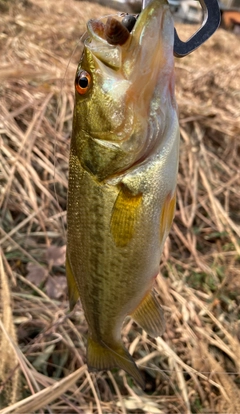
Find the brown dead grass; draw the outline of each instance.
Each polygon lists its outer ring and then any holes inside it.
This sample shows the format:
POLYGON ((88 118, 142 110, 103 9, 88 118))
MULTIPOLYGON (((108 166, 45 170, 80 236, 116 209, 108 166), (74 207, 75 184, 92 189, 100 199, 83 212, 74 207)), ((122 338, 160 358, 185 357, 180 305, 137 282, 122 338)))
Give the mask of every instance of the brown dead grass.
MULTIPOLYGON (((75 68, 81 52, 78 40, 84 31, 87 20, 108 13, 103 7, 84 2, 43 0, 17 1, 1 15, 0 51, 1 55, 0 74, 1 192, 1 242, 4 270, 1 266, 0 395, 1 413, 154 413, 240 413, 240 322, 240 265, 240 217, 239 213, 240 197, 239 161, 240 157, 240 89, 239 38, 232 34, 219 30, 206 45, 188 57, 176 61, 177 89, 182 135, 178 192, 178 206, 173 228, 165 246, 158 283, 159 294, 165 309, 167 324, 163 338, 152 340, 130 321, 124 326, 123 339, 144 374, 147 385, 146 393, 140 390, 124 372, 88 374, 85 363, 86 324, 80 305, 74 313, 69 313, 66 291, 64 259, 68 154, 73 104, 73 83, 75 68), (9 285, 11 289, 11 308, 9 304, 9 285), (72 53, 78 43, 78 47, 69 64, 72 53)), ((179 27, 187 33, 193 28, 179 27)))

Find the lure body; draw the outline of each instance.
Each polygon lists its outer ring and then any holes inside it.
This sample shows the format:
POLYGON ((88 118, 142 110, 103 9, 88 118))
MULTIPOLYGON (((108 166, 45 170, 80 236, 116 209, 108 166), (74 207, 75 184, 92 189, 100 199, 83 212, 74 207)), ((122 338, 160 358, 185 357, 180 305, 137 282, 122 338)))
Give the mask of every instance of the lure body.
POLYGON ((102 23, 90 21, 88 25, 89 35, 85 42, 84 52, 77 71, 77 78, 85 77, 79 87, 87 85, 86 76, 89 76, 86 93, 76 92, 69 169, 67 262, 66 267, 71 308, 80 297, 89 329, 87 358, 89 369, 107 369, 117 366, 122 368, 132 375, 140 385, 144 386, 143 379, 133 360, 121 342, 121 326, 126 316, 130 315, 153 337, 159 336, 164 330, 163 312, 152 290, 155 278, 159 271, 160 256, 174 216, 179 146, 179 125, 174 93, 174 81, 173 44, 174 32, 172 19, 167 3, 162 0, 153 0, 140 15, 131 34, 124 44, 110 45, 105 38, 102 23))

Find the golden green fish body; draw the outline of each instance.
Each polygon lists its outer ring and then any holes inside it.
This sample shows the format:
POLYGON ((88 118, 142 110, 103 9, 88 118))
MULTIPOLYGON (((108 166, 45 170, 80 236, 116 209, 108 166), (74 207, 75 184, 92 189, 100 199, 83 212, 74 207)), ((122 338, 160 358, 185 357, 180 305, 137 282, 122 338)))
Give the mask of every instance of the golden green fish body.
POLYGON ((77 71, 77 78, 90 75, 87 93, 76 92, 69 169, 67 264, 67 274, 71 307, 80 298, 89 328, 88 349, 88 366, 93 369, 106 369, 117 365, 130 373, 143 387, 143 380, 133 361, 121 343, 121 326, 126 316, 130 315, 152 336, 161 335, 164 325, 162 311, 152 291, 154 280, 158 273, 162 248, 172 222, 175 206, 175 194, 178 163, 179 127, 174 92, 173 63, 173 23, 166 1, 153 0, 140 15, 129 39, 121 46, 110 45, 104 38, 96 23, 89 22, 89 36, 86 41, 83 56, 77 71))

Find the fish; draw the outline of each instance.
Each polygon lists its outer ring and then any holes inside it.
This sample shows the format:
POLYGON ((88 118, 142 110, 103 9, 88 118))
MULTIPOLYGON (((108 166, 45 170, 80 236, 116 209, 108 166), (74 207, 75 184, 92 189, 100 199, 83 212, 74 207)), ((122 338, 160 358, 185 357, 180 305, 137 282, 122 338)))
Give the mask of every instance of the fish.
POLYGON ((126 317, 130 317, 152 337, 157 337, 163 334, 165 324, 163 311, 154 288, 155 280, 159 272, 160 259, 165 240, 170 230, 175 211, 179 150, 179 132, 178 111, 175 98, 173 45, 174 41, 174 27, 167 0, 152 0, 140 14, 131 32, 127 33, 121 21, 114 17, 109 17, 106 23, 101 19, 88 21, 83 53, 77 69, 75 81, 75 100, 69 162, 66 269, 70 306, 72 310, 79 298, 88 324, 87 353, 87 363, 90 371, 110 369, 116 367, 124 370, 133 377, 140 386, 144 389, 144 379, 133 358, 123 344, 121 337, 121 328, 126 317))

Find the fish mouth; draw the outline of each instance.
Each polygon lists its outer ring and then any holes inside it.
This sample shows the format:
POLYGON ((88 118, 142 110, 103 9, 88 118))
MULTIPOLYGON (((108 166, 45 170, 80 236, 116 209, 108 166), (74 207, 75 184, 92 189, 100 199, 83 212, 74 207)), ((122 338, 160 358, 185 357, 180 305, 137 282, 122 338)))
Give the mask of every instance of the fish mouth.
POLYGON ((132 85, 125 91, 128 102, 137 102, 138 106, 143 109, 142 114, 144 118, 146 115, 144 108, 149 109, 149 105, 157 85, 161 79, 166 82, 165 75, 172 71, 173 63, 173 55, 174 27, 171 14, 167 0, 151 0, 140 14, 137 19, 132 31, 129 31, 122 22, 120 16, 112 16, 108 17, 104 20, 90 20, 87 25, 89 37, 86 42, 86 45, 96 59, 96 65, 103 74, 103 77, 109 78, 108 70, 111 69, 119 76, 119 75, 132 85), (103 64, 99 66, 99 62, 103 64))
POLYGON ((88 21, 87 26, 89 37, 85 40, 85 45, 91 52, 95 58, 96 58, 108 68, 116 70, 120 69, 122 65, 122 54, 121 47, 123 44, 122 42, 127 43, 126 34, 126 30, 128 38, 129 39, 130 34, 120 21, 111 16, 109 16, 106 22, 99 20, 94 20, 92 19, 88 21), (125 33, 124 37, 126 41, 121 40, 121 29, 123 29, 125 33))
POLYGON ((169 126, 169 120, 167 114, 174 102, 173 69, 173 55, 174 27, 167 0, 152 0, 140 14, 132 30, 128 30, 120 20, 120 16, 111 16, 102 20, 90 20, 87 25, 88 31, 88 37, 85 42, 86 47, 92 55, 95 67, 96 81, 101 87, 103 94, 109 95, 117 108, 113 113, 118 115, 116 122, 112 122, 110 129, 103 132, 91 131, 91 137, 99 145, 106 147, 118 148, 130 155, 126 163, 127 167, 146 159, 153 152, 167 139, 165 131, 169 126))
MULTIPOLYGON (((136 60, 135 68, 138 63, 136 59, 139 54, 139 49, 144 50, 145 59, 140 63, 144 63, 145 71, 150 69, 148 61, 152 55, 158 51, 159 45, 159 41, 166 33, 166 26, 163 31, 164 20, 170 20, 165 18, 166 11, 170 16, 169 6, 166 0, 150 0, 142 12, 137 17, 129 16, 136 21, 129 27, 127 22, 123 23, 127 18, 119 15, 109 16, 98 20, 94 19, 89 20, 87 26, 89 36, 85 44, 88 46, 92 53, 104 63, 110 67, 115 68, 120 68, 127 60, 136 60)), ((129 76, 130 66, 128 61, 128 68, 125 74, 129 76)))
POLYGON ((116 46, 119 45, 121 46, 125 44, 130 37, 130 32, 124 24, 113 16, 109 16, 106 21, 106 23, 103 22, 105 21, 91 19, 88 23, 88 30, 92 37, 96 39, 96 38, 104 40, 110 45, 116 46))

